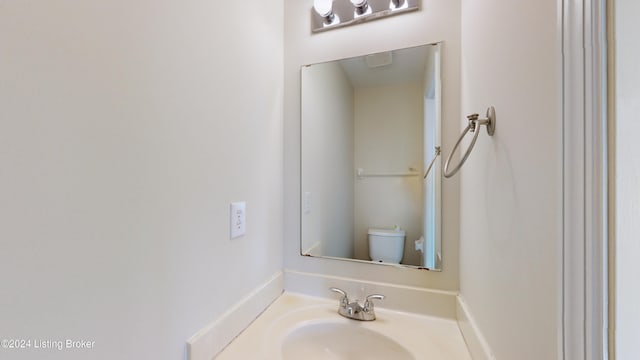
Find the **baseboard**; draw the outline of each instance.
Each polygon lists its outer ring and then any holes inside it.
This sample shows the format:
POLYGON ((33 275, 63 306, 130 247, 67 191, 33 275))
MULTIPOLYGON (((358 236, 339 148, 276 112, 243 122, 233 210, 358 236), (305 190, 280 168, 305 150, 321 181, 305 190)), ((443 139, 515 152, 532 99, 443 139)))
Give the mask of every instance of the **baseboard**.
POLYGON ((277 298, 281 295, 284 287, 284 280, 282 272, 278 272, 268 280, 235 305, 218 319, 208 325, 190 338, 187 343, 187 360, 211 360, 220 352, 237 336, 248 326, 277 298))
POLYGON ((478 326, 470 312, 468 307, 460 295, 457 295, 456 308, 459 327, 462 333, 468 349, 471 355, 474 360, 495 360, 495 357, 483 335, 480 331, 478 326))
POLYGON ((456 319, 456 298, 457 292, 422 288, 385 283, 367 281, 351 278, 324 275, 315 273, 307 273, 289 270, 285 270, 285 290, 292 292, 319 297, 332 298, 336 296, 329 288, 336 287, 344 290, 348 293, 350 298, 362 300, 366 295, 377 293, 385 295, 385 299, 377 304, 378 307, 443 318, 456 319))

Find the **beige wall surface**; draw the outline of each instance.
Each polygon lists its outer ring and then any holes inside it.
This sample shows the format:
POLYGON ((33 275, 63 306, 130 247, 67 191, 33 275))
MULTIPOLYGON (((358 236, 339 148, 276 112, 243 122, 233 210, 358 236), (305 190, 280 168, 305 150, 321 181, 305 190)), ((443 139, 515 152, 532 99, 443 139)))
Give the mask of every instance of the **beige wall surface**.
POLYGON ((342 68, 336 61, 305 68, 302 84, 301 111, 304 122, 301 133, 303 140, 302 157, 304 161, 301 179, 304 206, 302 212, 303 252, 310 250, 312 255, 353 258, 354 196, 354 159, 352 155, 354 150, 354 100, 353 88, 342 68))
MULTIPOLYGON (((460 202, 460 275, 461 293, 482 332, 498 359, 553 359, 557 356, 559 332, 556 321, 559 317, 559 247, 562 225, 562 155, 559 80, 561 76, 557 1, 462 0, 462 110, 464 114, 477 112, 483 116, 488 106, 496 106, 497 122, 495 136, 489 137, 483 128, 474 150, 458 175, 461 183, 460 202)), ((459 128, 467 125, 462 121, 459 128)))
MULTIPOLYGON (((355 166, 362 169, 367 173, 406 173, 412 169, 423 170, 423 90, 421 82, 411 84, 393 85, 357 88, 355 92, 355 166)), ((420 253, 415 250, 414 241, 420 238, 423 212, 422 175, 408 177, 381 177, 355 178, 355 223, 353 235, 356 259, 370 260, 367 234, 369 228, 388 228, 398 224, 405 232, 405 242, 402 264, 420 265, 420 253)))
POLYGON ((218 3, 195 1, 100 1, 66 0, 38 1, 6 0, 0 2, 0 270, 0 339, 27 339, 47 341, 83 340, 95 341, 93 350, 38 349, 0 350, 0 359, 184 359, 186 340, 282 268, 282 190, 283 4, 278 0, 218 3), (247 236, 230 241, 230 201, 247 202, 247 236))

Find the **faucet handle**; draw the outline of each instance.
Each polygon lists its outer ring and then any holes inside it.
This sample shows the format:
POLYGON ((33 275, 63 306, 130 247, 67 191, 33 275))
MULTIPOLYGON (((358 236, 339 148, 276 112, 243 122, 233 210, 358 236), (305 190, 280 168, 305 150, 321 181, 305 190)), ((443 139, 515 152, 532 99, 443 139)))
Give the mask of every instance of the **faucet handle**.
POLYGON ((374 294, 367 296, 364 305, 364 311, 367 312, 373 312, 374 306, 373 302, 370 300, 382 300, 386 297, 385 296, 380 294, 374 294))
POLYGON ((341 305, 344 306, 348 305, 349 302, 348 297, 346 292, 338 288, 333 287, 329 289, 343 296, 342 297, 340 301, 341 301, 341 305))

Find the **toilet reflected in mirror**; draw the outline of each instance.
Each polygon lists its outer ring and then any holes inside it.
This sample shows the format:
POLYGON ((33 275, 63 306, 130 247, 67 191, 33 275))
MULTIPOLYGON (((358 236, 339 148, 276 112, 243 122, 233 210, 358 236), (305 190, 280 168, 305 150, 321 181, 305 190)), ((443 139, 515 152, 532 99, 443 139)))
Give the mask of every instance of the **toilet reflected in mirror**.
POLYGON ((399 264, 403 258, 405 238, 405 232, 399 228, 393 229, 377 229, 373 228, 368 231, 369 256, 372 261, 386 263, 399 264))

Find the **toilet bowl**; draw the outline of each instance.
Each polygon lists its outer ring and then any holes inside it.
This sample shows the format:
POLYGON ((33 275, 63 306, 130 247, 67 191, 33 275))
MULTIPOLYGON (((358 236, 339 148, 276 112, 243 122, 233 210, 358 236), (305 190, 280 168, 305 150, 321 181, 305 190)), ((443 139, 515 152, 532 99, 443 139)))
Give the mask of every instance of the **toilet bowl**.
POLYGON ((368 230, 369 255, 372 261, 390 263, 400 263, 403 257, 405 237, 405 232, 399 229, 395 230, 391 229, 378 229, 372 228, 368 230))

